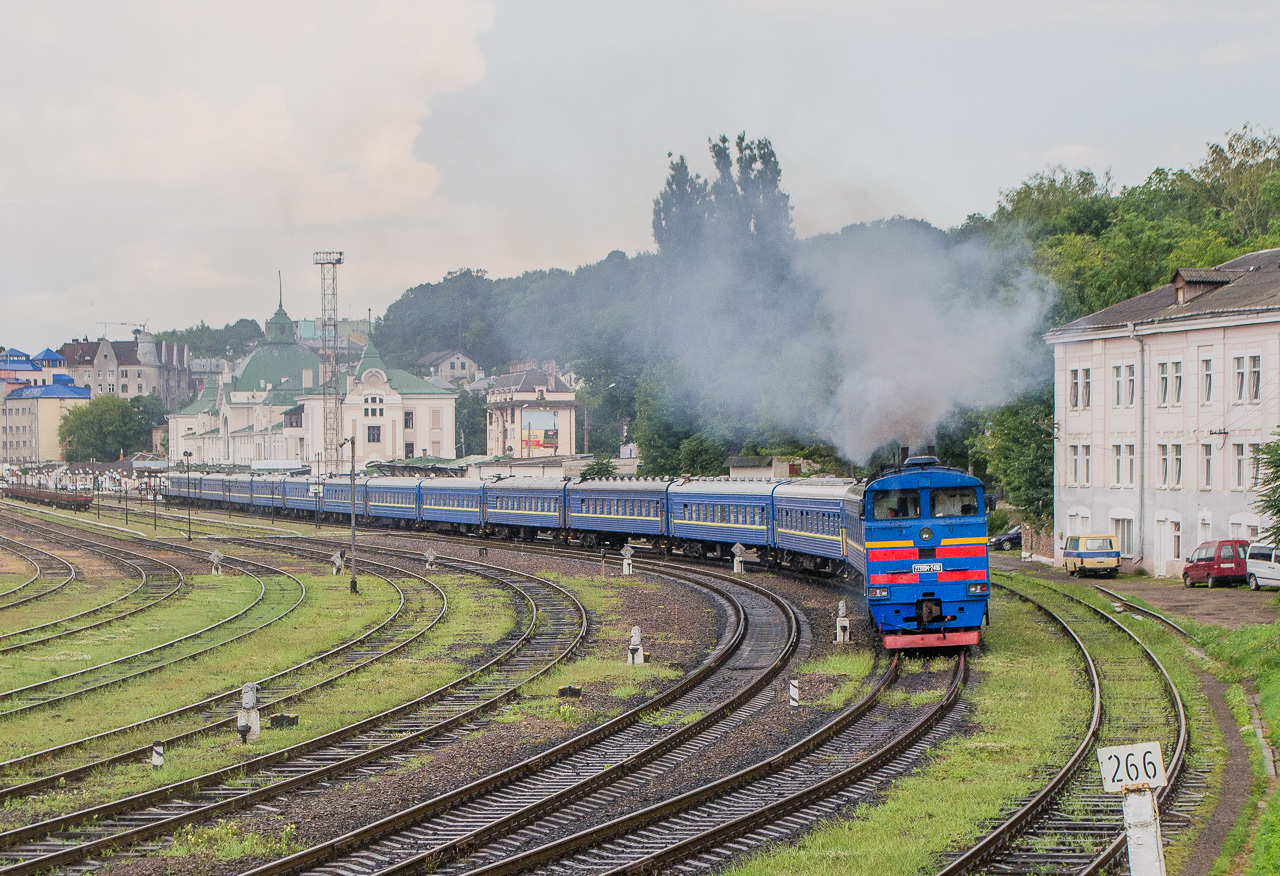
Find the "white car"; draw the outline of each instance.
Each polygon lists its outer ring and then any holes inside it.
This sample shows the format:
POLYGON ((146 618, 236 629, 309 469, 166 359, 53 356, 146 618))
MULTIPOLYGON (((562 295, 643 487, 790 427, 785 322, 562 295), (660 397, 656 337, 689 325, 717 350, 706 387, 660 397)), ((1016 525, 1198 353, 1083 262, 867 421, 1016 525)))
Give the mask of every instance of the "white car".
POLYGON ((1280 556, 1276 555, 1276 549, 1273 545, 1259 544, 1251 544, 1248 549, 1247 558, 1247 582, 1251 590, 1257 590, 1263 586, 1273 586, 1280 587, 1280 556))

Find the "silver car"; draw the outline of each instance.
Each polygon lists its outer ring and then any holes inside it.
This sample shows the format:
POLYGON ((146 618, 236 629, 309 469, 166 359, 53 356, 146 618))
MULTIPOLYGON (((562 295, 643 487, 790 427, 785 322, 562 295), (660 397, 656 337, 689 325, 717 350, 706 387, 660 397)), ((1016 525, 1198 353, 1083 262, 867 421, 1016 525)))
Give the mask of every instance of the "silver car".
POLYGON ((1276 549, 1273 545, 1259 544, 1251 544, 1248 549, 1247 558, 1247 582, 1251 590, 1257 590, 1264 586, 1273 586, 1280 587, 1280 556, 1276 556, 1276 549))

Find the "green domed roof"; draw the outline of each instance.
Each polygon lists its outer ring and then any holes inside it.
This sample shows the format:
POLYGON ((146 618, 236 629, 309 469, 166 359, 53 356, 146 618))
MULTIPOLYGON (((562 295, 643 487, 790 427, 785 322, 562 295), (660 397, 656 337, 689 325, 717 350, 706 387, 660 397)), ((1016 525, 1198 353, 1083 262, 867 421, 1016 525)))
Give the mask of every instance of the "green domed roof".
POLYGON ((314 351, 296 342, 293 323, 281 305, 267 324, 267 343, 256 350, 241 362, 235 373, 232 388, 238 392, 264 392, 268 389, 291 394, 320 385, 321 359, 314 351), (303 376, 307 370, 311 373, 305 382, 303 376))

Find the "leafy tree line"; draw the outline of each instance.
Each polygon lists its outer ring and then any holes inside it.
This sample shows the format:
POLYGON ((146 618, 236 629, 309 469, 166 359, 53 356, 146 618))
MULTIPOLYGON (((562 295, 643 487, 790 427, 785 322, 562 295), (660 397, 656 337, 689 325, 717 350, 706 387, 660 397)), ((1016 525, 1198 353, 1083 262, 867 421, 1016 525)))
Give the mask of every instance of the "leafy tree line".
MULTIPOLYGON (((375 339, 388 362, 409 369, 429 350, 459 348, 492 372, 516 357, 557 358, 571 363, 586 383, 579 397, 589 411, 591 449, 612 455, 624 432, 640 446, 646 474, 720 474, 727 456, 777 453, 812 458, 829 473, 865 472, 893 452, 888 447, 859 470, 811 432, 784 425, 769 412, 774 386, 760 392, 759 405, 728 404, 714 376, 692 381, 670 357, 670 334, 686 324, 705 334, 737 337, 745 350, 800 331, 825 315, 809 281, 794 270, 797 264, 832 264, 884 231, 907 228, 946 247, 978 240, 1007 255, 1009 273, 1030 270, 1054 291, 1043 329, 1060 325, 1168 282, 1178 267, 1209 267, 1251 250, 1280 246, 1280 139, 1246 125, 1208 147, 1202 160, 1184 169, 1155 168, 1142 184, 1125 188, 1089 169, 1049 168, 1002 192, 992 214, 975 213, 950 231, 903 218, 845 228, 837 234, 796 239, 779 159, 768 139, 717 137, 707 142, 712 173, 704 179, 684 156, 669 157, 667 178, 653 201, 652 226, 656 250, 629 257, 620 251, 574 271, 551 270, 495 279, 474 268, 408 290, 375 325, 375 339)), ((1052 510, 1052 395, 1047 386, 998 409, 958 411, 933 440, 944 460, 988 478, 1032 519, 1045 519, 1052 510)), ((483 399, 459 405, 470 453, 482 448, 483 399)), ((821 399, 834 375, 818 360, 805 376, 821 399)), ((750 384, 763 378, 757 373, 733 373, 732 379, 750 384)))
POLYGON ((151 435, 152 428, 166 423, 164 406, 158 397, 149 395, 134 396, 127 401, 115 395, 101 395, 87 403, 70 409, 64 414, 59 426, 58 435, 68 462, 111 461, 137 451, 150 451, 152 446, 151 435))
POLYGON ((156 333, 157 340, 188 346, 193 356, 204 358, 218 357, 235 359, 246 355, 253 345, 265 338, 262 327, 254 319, 242 318, 233 323, 229 323, 219 330, 209 326, 202 321, 196 326, 183 330, 170 330, 156 333))

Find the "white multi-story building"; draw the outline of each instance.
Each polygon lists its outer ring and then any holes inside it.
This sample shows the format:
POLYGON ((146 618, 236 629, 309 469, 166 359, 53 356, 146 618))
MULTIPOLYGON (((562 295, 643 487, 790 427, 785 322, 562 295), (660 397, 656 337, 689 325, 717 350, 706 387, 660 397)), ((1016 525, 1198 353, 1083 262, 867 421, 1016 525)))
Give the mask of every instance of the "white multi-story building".
POLYGON ((1055 358, 1055 559, 1061 563, 1064 536, 1084 532, 1117 533, 1124 565, 1160 575, 1180 575, 1183 561, 1200 542, 1215 538, 1255 538, 1270 523, 1256 508, 1261 445, 1273 439, 1280 422, 1280 249, 1252 253, 1208 270, 1180 269, 1168 284, 1046 333, 1055 358))

